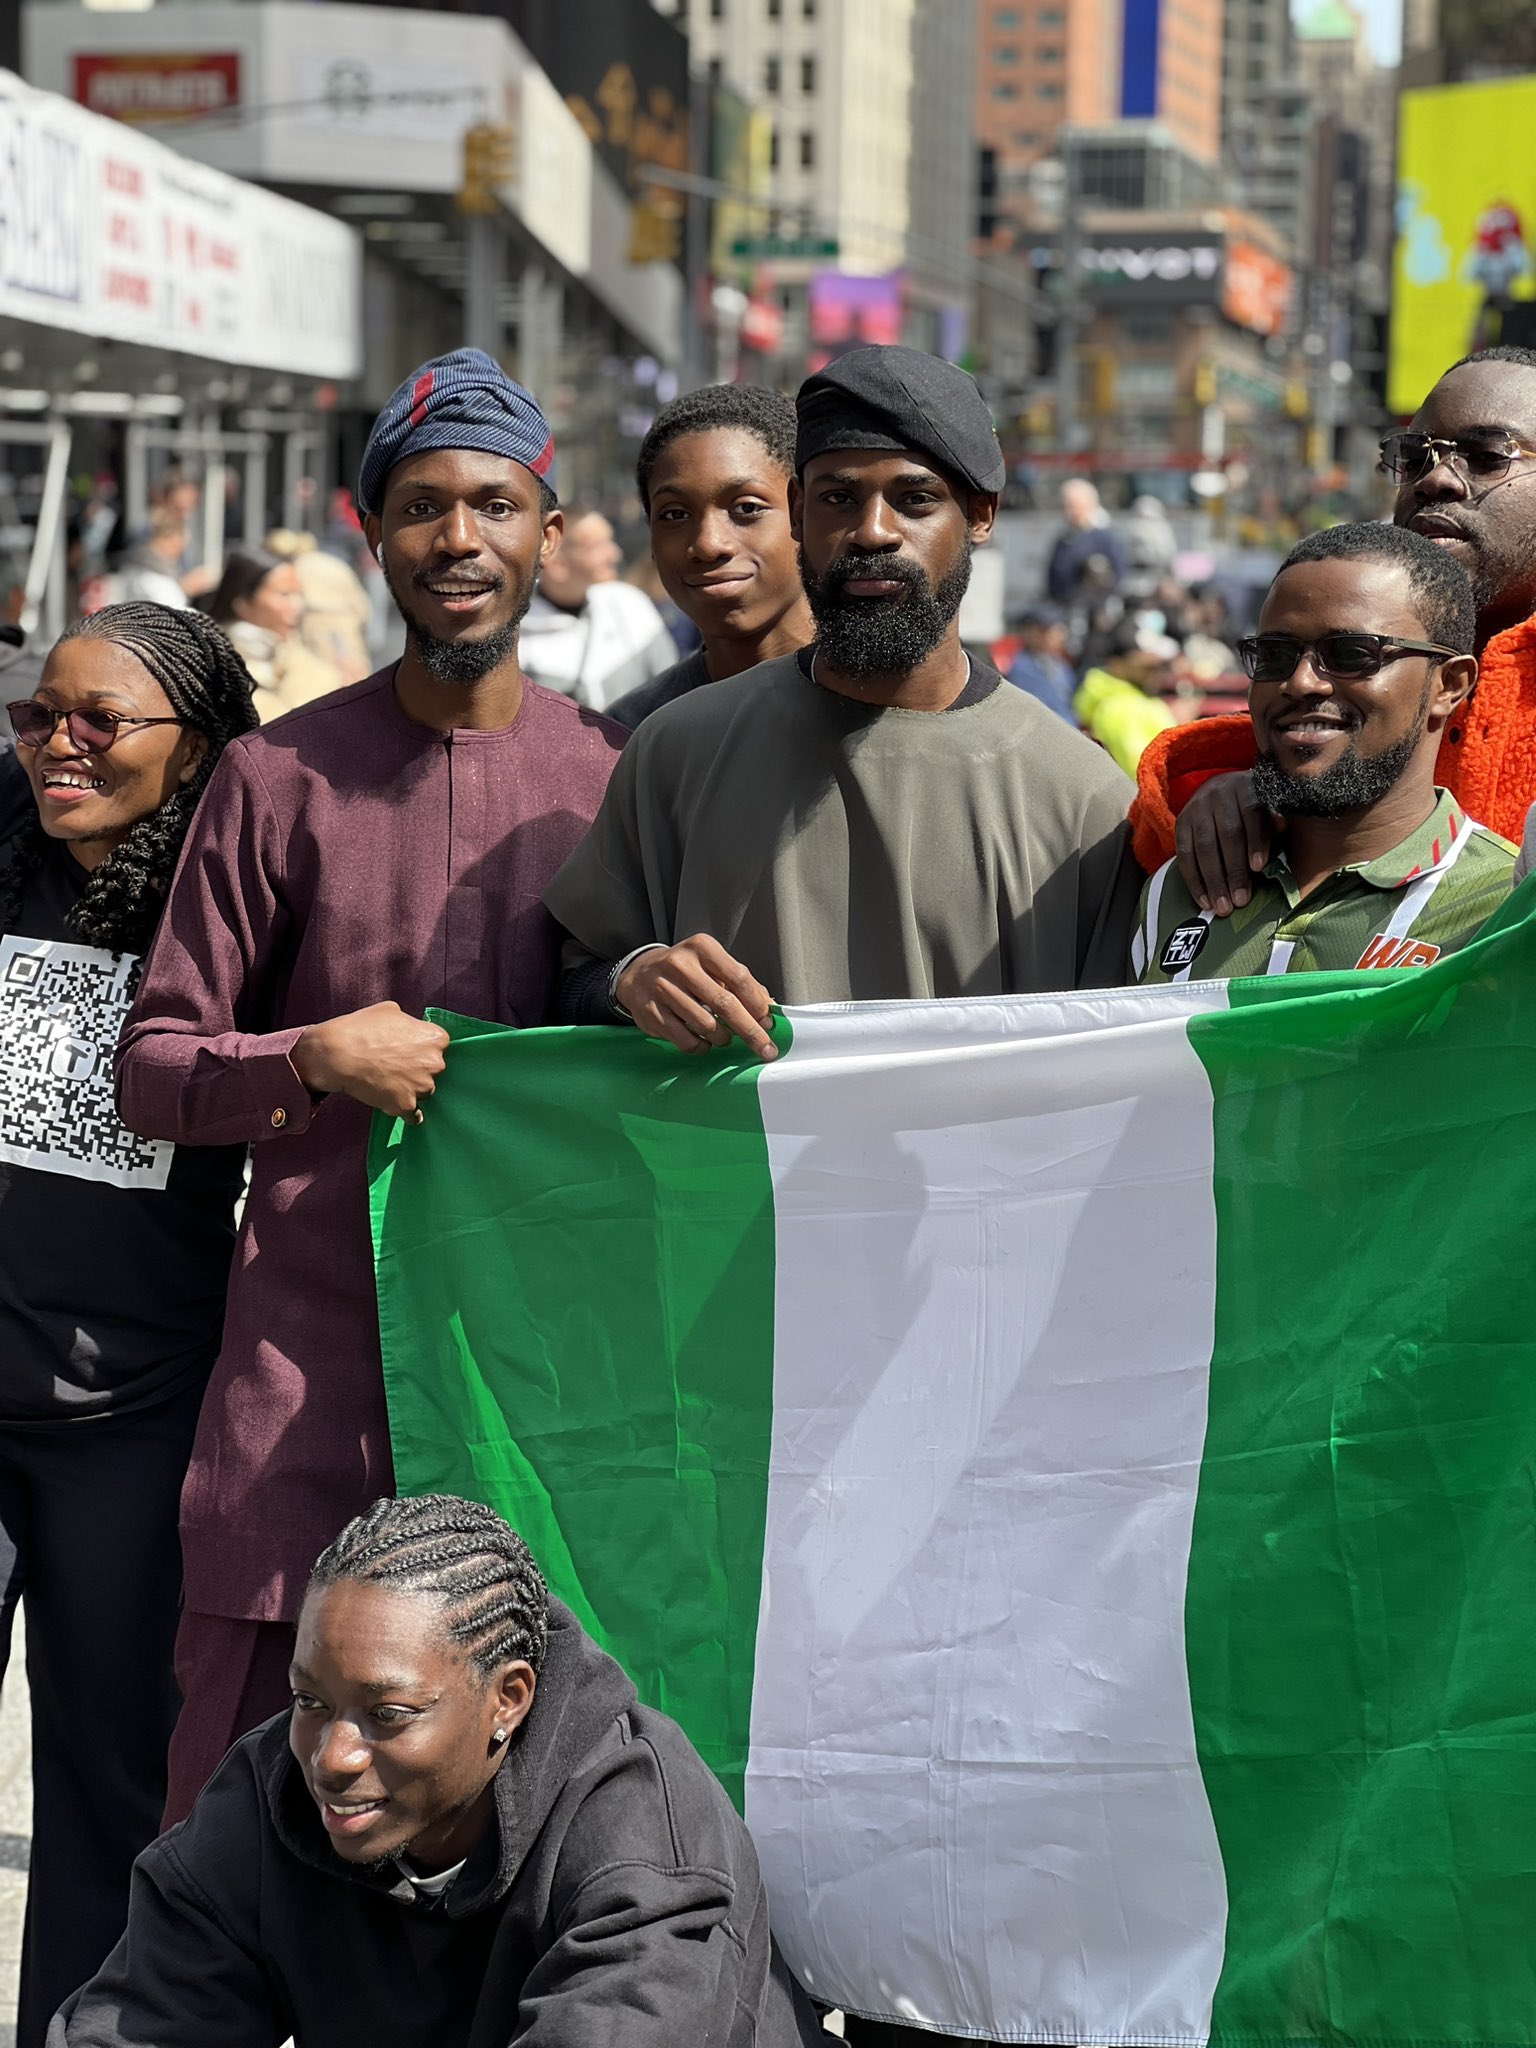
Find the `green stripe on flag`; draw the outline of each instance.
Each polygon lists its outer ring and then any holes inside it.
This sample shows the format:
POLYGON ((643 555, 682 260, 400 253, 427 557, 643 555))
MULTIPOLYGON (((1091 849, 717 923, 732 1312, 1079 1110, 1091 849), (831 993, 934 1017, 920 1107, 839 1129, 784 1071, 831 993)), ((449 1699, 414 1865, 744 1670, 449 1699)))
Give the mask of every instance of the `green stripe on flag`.
POLYGON ((1198 1749, 1225 1865, 1230 1918, 1211 2031, 1216 2042, 1530 2042, 1536 2017, 1536 1656, 1536 1265, 1530 1254, 1536 1097, 1529 928, 1486 939, 1432 971, 1379 981, 1231 984, 1232 1010, 1190 1024, 1214 1093, 1218 1241, 1216 1342, 1185 1619, 1198 1749))
POLYGON ((589 1030, 510 1031, 442 1014, 451 1036, 447 1076, 419 1128, 376 1120, 370 1174, 383 1355, 397 1482, 401 1493, 453 1492, 492 1504, 526 1539, 557 1593, 633 1676, 643 1698, 682 1722, 740 1806, 747 1747, 762 1566, 772 1395, 774 1220, 767 1154, 757 1102, 758 1063, 722 1054, 690 1062, 637 1033, 613 1031, 596 1059, 589 1030))

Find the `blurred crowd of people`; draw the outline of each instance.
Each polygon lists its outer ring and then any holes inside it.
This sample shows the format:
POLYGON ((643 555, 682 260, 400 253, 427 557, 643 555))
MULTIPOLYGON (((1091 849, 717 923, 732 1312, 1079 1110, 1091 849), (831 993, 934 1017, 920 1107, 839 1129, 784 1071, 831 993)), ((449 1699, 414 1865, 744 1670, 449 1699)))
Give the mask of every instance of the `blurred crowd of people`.
POLYGON ((1072 476, 1061 488, 1062 526, 1048 557, 1043 596, 1013 617, 1009 631, 985 650, 1002 673, 1052 711, 1099 742, 1128 774, 1135 774, 1143 750, 1159 732, 1207 714, 1241 709, 1246 689, 1235 645, 1254 620, 1260 592, 1233 578, 1219 579, 1209 558, 1182 551, 1166 506, 1152 495, 1138 497, 1117 525, 1090 479, 1072 476))

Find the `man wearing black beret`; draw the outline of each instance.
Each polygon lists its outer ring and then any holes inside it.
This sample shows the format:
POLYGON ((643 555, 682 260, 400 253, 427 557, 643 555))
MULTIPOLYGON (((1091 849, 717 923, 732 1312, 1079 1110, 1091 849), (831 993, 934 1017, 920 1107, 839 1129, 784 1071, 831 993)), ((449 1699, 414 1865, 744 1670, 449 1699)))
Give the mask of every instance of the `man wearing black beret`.
POLYGON ((974 548, 990 536, 1006 471, 987 408, 972 378, 941 359, 896 346, 861 348, 835 360, 800 389, 792 516, 818 635, 814 645, 677 700, 645 722, 621 757, 594 826, 547 891, 546 903, 569 934, 561 1014, 568 1021, 628 1020, 690 1052, 736 1036, 769 1059, 769 1003, 969 996, 1113 984, 1121 978, 1140 885, 1124 822, 1132 786, 1104 753, 963 650, 956 620, 974 548))

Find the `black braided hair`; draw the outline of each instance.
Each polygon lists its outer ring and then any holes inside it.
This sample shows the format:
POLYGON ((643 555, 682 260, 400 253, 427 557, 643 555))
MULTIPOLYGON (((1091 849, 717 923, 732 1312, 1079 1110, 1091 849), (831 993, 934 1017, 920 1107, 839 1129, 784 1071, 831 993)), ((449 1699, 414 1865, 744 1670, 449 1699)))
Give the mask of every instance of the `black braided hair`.
POLYGON ((353 1520, 315 1561, 307 1592, 321 1591, 343 1581, 370 1583, 435 1600, 443 1608, 446 1633, 485 1674, 510 1661, 524 1660, 537 1672, 541 1667, 547 1640, 549 1591, 524 1541, 490 1508, 455 1496, 427 1495, 408 1498, 381 1498, 353 1520))
MULTIPOLYGON (((176 714, 208 741, 194 775, 155 812, 137 822, 123 840, 91 874, 68 919, 84 940, 120 952, 143 952, 155 931, 178 857, 198 801, 227 742, 259 723, 251 701, 252 677, 224 632, 200 613, 141 601, 110 605, 69 626, 57 644, 84 639, 108 642, 135 656, 161 687, 176 714)), ((0 930, 16 917, 26 879, 41 865, 49 841, 35 816, 20 836, 0 885, 0 930)))

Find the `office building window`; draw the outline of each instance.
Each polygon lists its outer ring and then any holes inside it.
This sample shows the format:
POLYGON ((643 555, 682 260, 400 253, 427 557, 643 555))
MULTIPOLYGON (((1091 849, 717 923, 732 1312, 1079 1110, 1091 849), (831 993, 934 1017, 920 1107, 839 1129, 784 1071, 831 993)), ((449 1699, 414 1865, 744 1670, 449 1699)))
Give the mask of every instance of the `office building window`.
POLYGON ((1040 11, 1037 20, 1037 26, 1043 29, 1064 27, 1066 22, 1066 14, 1059 8, 1047 8, 1040 11))
POLYGON ((717 86, 723 81, 723 60, 718 57, 713 57, 708 60, 707 73, 710 84, 717 86))
POLYGON ((711 20, 719 21, 724 19, 725 13, 725 0, 710 0, 709 11, 711 20))
POLYGON ((994 63, 1009 65, 1017 63, 1020 55, 1019 48, 1013 44, 995 47, 992 53, 992 59, 994 63))
POLYGON ((802 18, 808 20, 815 20, 817 11, 816 0, 802 0, 802 18))
POLYGON ((991 95, 994 100, 1005 101, 1016 99, 1019 95, 1019 89, 1016 83, 1009 81, 999 81, 992 86, 991 95))
POLYGON ((1049 101, 1060 100, 1064 95, 1064 86, 1058 81, 1041 81, 1035 87, 1035 97, 1040 100, 1049 101))
POLYGON ((800 81, 802 93, 813 94, 816 88, 816 58, 807 54, 800 59, 800 81))
POLYGON ((1063 49, 1059 46, 1049 45, 1038 47, 1035 52, 1036 63, 1047 65, 1059 64, 1063 58, 1063 49))
POLYGON ((1015 8, 999 8, 993 13, 992 26, 996 29, 1016 29, 1020 22, 1020 11, 1015 8))
POLYGON ((764 90, 767 95, 774 96, 778 94, 780 89, 780 59, 776 56, 769 56, 764 63, 764 90))
POLYGON ((771 169, 778 169, 780 161, 779 134, 776 127, 770 131, 769 142, 769 165, 771 169))
POLYGON ((799 162, 802 169, 813 169, 815 164, 815 135, 811 130, 801 131, 799 142, 799 162))
POLYGON ((766 9, 767 17, 771 20, 778 20, 781 16, 781 0, 766 0, 766 9))

